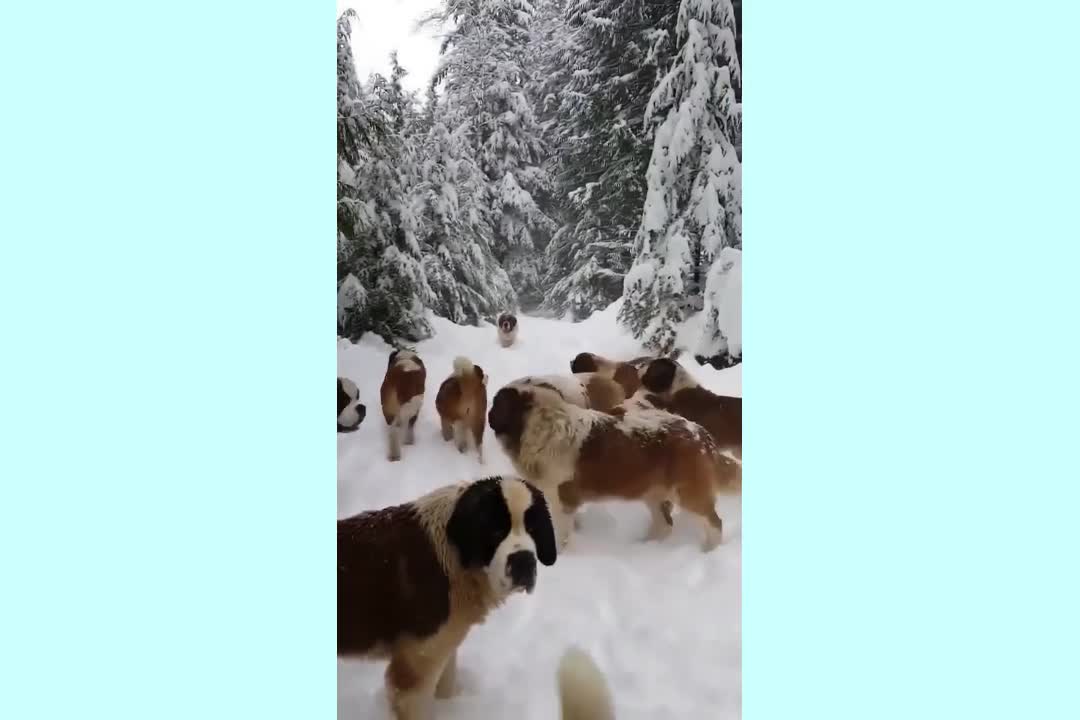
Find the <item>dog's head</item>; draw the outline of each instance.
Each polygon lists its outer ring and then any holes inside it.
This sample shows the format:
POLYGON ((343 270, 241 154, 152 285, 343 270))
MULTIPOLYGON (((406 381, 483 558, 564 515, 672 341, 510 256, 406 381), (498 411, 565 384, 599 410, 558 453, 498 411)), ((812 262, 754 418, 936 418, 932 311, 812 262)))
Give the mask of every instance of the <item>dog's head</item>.
POLYGON ((686 388, 696 387, 697 383, 683 367, 672 359, 668 358, 658 358, 649 363, 641 377, 641 385, 646 388, 649 392, 661 395, 668 394, 686 388))
POLYGON ((517 320, 515 316, 511 314, 502 314, 498 320, 498 326, 502 332, 509 333, 513 331, 517 324, 517 320))
POLYGON ((488 414, 488 423, 498 439, 508 448, 516 448, 520 445, 520 441, 525 425, 525 416, 534 403, 533 393, 527 389, 518 387, 508 386, 500 389, 495 395, 488 414))
POLYGON ((598 357, 591 353, 584 352, 577 355, 570 363, 570 368, 572 373, 596 372, 600 369, 600 365, 598 357))
POLYGON ((470 484, 457 500, 446 527, 447 540, 457 550, 462 566, 469 570, 483 569, 494 592, 501 597, 520 590, 531 593, 535 586, 537 575, 537 561, 549 567, 556 561, 556 546, 553 526, 544 496, 538 489, 519 479, 508 477, 490 477, 470 484))
POLYGON ((337 429, 339 433, 356 431, 366 416, 366 407, 358 401, 358 388, 350 379, 338 377, 337 382, 337 395, 338 399, 337 416, 337 429))

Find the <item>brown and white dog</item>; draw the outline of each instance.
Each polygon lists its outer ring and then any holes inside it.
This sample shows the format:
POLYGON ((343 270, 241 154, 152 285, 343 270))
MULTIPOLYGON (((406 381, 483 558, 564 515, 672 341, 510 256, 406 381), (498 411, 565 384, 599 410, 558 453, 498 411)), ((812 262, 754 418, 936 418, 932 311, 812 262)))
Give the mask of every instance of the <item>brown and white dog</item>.
POLYGON ((481 367, 475 365, 466 357, 456 357, 453 364, 453 374, 441 383, 436 398, 435 405, 441 421, 442 436, 446 441, 455 440, 458 451, 465 453, 471 445, 483 463, 482 446, 487 408, 487 378, 481 367))
POLYGON ((513 345, 516 340, 518 322, 515 315, 508 313, 504 313, 498 317, 497 322, 499 343, 505 348, 513 345))
POLYGON ((395 350, 389 355, 388 366, 380 391, 382 410, 388 429, 388 458, 392 461, 400 460, 402 441, 410 445, 414 443, 414 426, 423 402, 426 377, 426 370, 422 361, 414 352, 406 350, 395 350))
POLYGON ((655 407, 677 414, 698 424, 707 429, 720 448, 728 451, 741 461, 742 437, 742 398, 718 395, 701 386, 679 363, 666 358, 650 361, 641 377, 644 400, 655 407))
POLYGON ((624 388, 624 398, 630 398, 640 387, 640 372, 653 357, 646 356, 635 358, 627 362, 611 360, 593 353, 584 352, 577 355, 570 363, 571 373, 596 373, 615 380, 624 388))
POLYGON ((345 433, 355 431, 363 421, 366 415, 366 407, 358 401, 359 392, 357 386, 349 378, 337 377, 337 433, 345 433))
POLYGON ((615 380, 597 373, 578 373, 570 375, 554 375, 530 376, 518 379, 509 384, 535 387, 553 392, 566 401, 579 407, 607 411, 621 404, 624 400, 624 390, 615 380))
POLYGON ((716 493, 737 491, 737 462, 722 453, 707 431, 693 422, 661 410, 616 408, 609 413, 579 408, 542 389, 510 385, 497 392, 488 415, 489 424, 517 470, 547 494, 549 505, 557 510, 553 515, 560 546, 568 541, 576 509, 585 502, 604 499, 643 500, 653 517, 648 539, 663 539, 673 528, 672 510, 674 502, 701 518, 705 534, 703 549, 709 552, 721 542, 722 522, 715 509, 716 493))
POLYGON ((385 677, 390 706, 397 720, 427 719, 433 698, 453 695, 457 650, 469 631, 515 592, 532 592, 537 578, 537 562, 550 566, 557 558, 551 518, 541 492, 519 479, 497 476, 443 488, 401 505, 368 512, 338 521, 338 656, 390 660, 385 677))

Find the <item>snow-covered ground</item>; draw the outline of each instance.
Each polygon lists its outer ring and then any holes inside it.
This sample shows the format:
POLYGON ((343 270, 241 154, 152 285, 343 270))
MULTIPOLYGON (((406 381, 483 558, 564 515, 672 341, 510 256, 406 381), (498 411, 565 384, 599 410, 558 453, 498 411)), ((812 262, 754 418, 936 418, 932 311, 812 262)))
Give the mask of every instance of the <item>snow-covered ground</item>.
MULTIPOLYGON (((724 521, 725 542, 711 554, 701 553, 699 525, 676 514, 674 533, 664 543, 643 543, 649 516, 643 505, 616 501, 587 505, 582 511, 582 527, 553 567, 541 567, 533 595, 515 594, 467 637, 458 654, 458 696, 436 704, 439 720, 558 720, 555 674, 559 657, 571 643, 589 651, 608 678, 619 719, 730 720, 741 717, 741 508, 738 498, 721 498, 717 509, 724 521)), ((518 342, 509 350, 497 346, 495 327, 463 327, 435 317, 435 337, 416 346, 428 370, 425 403, 416 426, 416 446, 405 446, 401 462, 388 463, 378 393, 390 346, 366 335, 358 345, 341 340, 338 352, 339 374, 354 380, 369 411, 359 431, 338 437, 338 517, 409 500, 445 484, 514 470, 489 429, 484 439, 485 463, 480 465, 474 454, 462 455, 441 437, 433 400, 456 355, 466 355, 489 374, 489 398, 506 382, 530 374, 568 373, 570 359, 584 350, 623 360, 642 354, 640 345, 616 326, 616 305, 580 324, 520 316, 518 342)), ((383 683, 385 663, 338 660, 339 719, 346 720, 382 720, 389 717, 383 683)), ((721 394, 741 395, 741 365, 718 372, 687 359, 683 362, 704 385, 721 394)))

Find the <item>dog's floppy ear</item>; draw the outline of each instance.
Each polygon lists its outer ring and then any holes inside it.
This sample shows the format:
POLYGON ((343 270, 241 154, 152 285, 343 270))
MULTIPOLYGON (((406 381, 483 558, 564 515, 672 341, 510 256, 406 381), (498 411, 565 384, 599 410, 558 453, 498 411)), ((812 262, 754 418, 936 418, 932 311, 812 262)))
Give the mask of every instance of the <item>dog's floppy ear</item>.
POLYGON ((542 492, 532 485, 526 482, 532 494, 533 502, 524 514, 525 528, 534 541, 536 547, 537 557, 542 564, 550 566, 555 563, 557 555, 554 528, 546 500, 542 492))
POLYGON ((395 349, 390 353, 388 361, 388 369, 392 367, 399 352, 399 350, 395 349))
POLYGON ((649 391, 655 393, 661 393, 669 391, 673 384, 677 370, 677 365, 673 360, 666 358, 659 358, 650 363, 641 378, 641 384, 649 391))
POLYGON ((344 389, 341 378, 337 378, 338 415, 347 407, 351 400, 350 396, 344 389))
POLYGON ((487 379, 485 374, 482 368, 478 365, 474 365, 474 371, 479 380, 486 386, 487 379))
POLYGON ((571 373, 595 372, 599 369, 596 361, 592 354, 587 352, 584 352, 577 355, 570 363, 571 373))
POLYGON ((474 569, 486 566, 491 560, 497 547, 509 533, 511 526, 510 515, 499 482, 499 478, 488 478, 472 483, 457 500, 445 530, 448 542, 457 548, 462 566, 467 569, 474 569))
POLYGON ((497 392, 493 400, 491 409, 488 414, 489 425, 496 434, 502 434, 514 437, 519 437, 524 427, 524 415, 528 407, 528 398, 521 390, 511 387, 504 387, 497 392))

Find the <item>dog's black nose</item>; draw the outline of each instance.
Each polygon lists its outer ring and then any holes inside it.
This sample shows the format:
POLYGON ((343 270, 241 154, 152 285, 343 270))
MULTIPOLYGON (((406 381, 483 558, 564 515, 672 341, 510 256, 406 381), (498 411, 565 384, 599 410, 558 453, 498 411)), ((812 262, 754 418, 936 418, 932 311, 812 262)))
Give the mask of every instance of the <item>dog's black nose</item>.
POLYGON ((531 591, 535 584, 537 563, 535 555, 529 551, 516 551, 507 557, 507 570, 513 584, 531 591))

